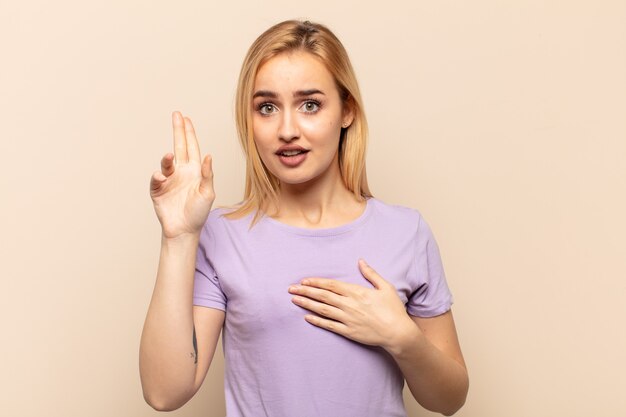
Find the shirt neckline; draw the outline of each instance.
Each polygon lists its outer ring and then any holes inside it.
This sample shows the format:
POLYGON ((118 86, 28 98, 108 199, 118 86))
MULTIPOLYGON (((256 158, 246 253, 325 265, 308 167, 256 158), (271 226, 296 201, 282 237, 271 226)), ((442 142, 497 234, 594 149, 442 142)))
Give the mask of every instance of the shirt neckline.
POLYGON ((266 215, 263 216, 261 221, 278 228, 286 232, 304 236, 332 236, 348 232, 362 225, 370 216, 373 209, 373 197, 367 197, 365 209, 363 211, 357 218, 349 222, 339 226, 328 228, 306 228, 285 224, 266 215))

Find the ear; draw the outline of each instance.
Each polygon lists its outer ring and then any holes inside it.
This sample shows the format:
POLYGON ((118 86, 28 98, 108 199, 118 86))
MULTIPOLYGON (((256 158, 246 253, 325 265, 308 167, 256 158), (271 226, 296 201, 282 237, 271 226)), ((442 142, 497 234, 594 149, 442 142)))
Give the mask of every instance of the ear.
POLYGON ((354 104, 353 100, 351 96, 350 96, 344 101, 343 106, 342 127, 346 128, 350 126, 354 119, 354 104))

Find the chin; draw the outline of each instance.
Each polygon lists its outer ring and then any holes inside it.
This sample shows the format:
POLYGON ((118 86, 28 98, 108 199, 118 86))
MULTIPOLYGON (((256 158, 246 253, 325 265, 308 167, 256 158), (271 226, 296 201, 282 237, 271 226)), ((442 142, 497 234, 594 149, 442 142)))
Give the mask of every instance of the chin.
POLYGON ((284 172, 272 172, 273 175, 279 180, 280 184, 297 185, 305 184, 314 182, 315 180, 319 179, 323 176, 318 173, 297 173, 293 172, 285 174, 284 172))
POLYGON ((276 176, 281 184, 297 185, 301 184, 305 184, 315 179, 316 178, 306 177, 299 177, 301 176, 295 177, 291 176, 291 177, 280 176, 276 176))

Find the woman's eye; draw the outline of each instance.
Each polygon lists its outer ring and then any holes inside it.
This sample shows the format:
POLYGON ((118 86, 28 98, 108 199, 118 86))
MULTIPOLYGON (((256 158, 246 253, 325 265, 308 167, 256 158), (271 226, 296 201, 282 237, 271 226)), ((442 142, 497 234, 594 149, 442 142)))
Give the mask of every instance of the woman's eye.
POLYGON ((320 107, 319 103, 318 103, 314 101, 308 101, 303 104, 302 108, 305 112, 310 113, 314 113, 318 111, 320 107))
POLYGON ((274 112, 275 111, 275 107, 271 104, 267 103, 263 104, 261 104, 258 108, 259 112, 264 115, 268 115, 274 112))

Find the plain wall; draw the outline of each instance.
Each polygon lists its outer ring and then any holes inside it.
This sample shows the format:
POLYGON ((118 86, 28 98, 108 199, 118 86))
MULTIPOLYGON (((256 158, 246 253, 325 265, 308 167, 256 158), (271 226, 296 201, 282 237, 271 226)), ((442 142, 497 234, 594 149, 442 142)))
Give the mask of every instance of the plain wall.
MULTIPOLYGON (((236 80, 243 56, 253 39, 272 24, 290 18, 306 18, 326 24, 340 37, 350 54, 360 82, 371 129, 367 166, 372 193, 386 202, 418 208, 430 224, 439 243, 449 283, 456 300, 453 309, 471 380, 469 398, 459 417, 617 416, 626 410, 625 381, 626 217, 626 4, 622 1, 390 1, 383 4, 358 1, 167 2, 119 1, 3 1, 0 5, 0 117, 2 121, 0 192, 1 267, 0 316, 2 328, 0 387, 0 411, 5 416, 157 416, 142 398, 138 368, 139 339, 155 279, 161 232, 148 192, 149 179, 163 154, 172 150, 171 111, 180 110, 195 122, 202 152, 213 154, 217 205, 238 202, 243 194, 243 160, 234 130, 233 104, 236 80)), ((202 389, 186 406, 171 415, 223 417, 223 357, 220 349, 202 389)), ((411 417, 428 416, 408 394, 405 400, 411 417)))

